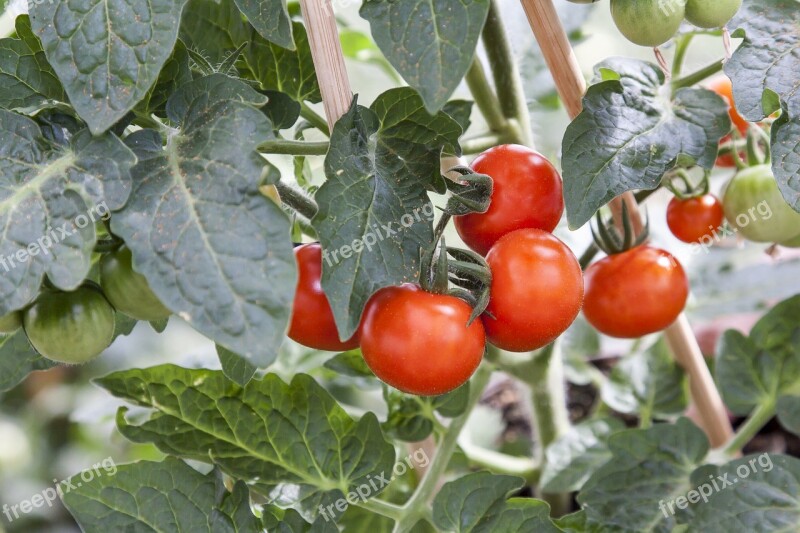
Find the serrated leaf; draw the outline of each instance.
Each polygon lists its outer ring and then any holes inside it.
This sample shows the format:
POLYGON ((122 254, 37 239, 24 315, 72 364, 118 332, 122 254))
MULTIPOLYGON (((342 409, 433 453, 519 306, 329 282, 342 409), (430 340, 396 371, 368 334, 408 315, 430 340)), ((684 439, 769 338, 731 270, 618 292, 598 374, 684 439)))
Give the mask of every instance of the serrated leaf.
POLYGON ((547 533, 561 533, 560 529, 556 527, 550 518, 550 507, 546 502, 529 498, 513 498, 505 502, 504 506, 496 509, 492 509, 473 531, 477 533, 492 533, 500 531, 505 531, 547 533))
POLYGON ((263 512, 262 521, 264 525, 269 533, 338 533, 339 529, 333 521, 320 516, 312 523, 307 522, 298 512, 292 509, 283 510, 274 506, 267 506, 263 512))
POLYGON ((229 52, 236 49, 250 38, 250 29, 243 19, 233 0, 189 0, 184 11, 180 28, 180 37, 185 43, 187 47, 199 53, 214 64, 222 62, 229 52))
POLYGON ((162 69, 156 82, 142 101, 137 104, 135 111, 146 116, 155 113, 163 116, 165 105, 170 96, 182 86, 192 81, 192 75, 189 64, 189 54, 183 42, 178 40, 174 50, 162 69))
POLYGON ((609 445, 613 458, 593 474, 584 486, 578 497, 589 522, 611 528, 619 528, 640 533, 657 532, 669 532, 677 525, 675 516, 663 514, 659 507, 659 501, 671 499, 686 493, 690 489, 689 478, 691 473, 704 459, 709 449, 709 443, 704 433, 687 419, 682 418, 675 424, 660 424, 647 429, 633 429, 620 432, 610 436, 609 445))
POLYGON ((486 0, 445 0, 437 2, 422 0, 393 1, 389 0, 366 0, 360 10, 360 15, 369 21, 373 38, 385 56, 411 87, 417 89, 424 100, 426 109, 432 113, 440 110, 464 77, 474 56, 476 46, 488 14, 490 2, 486 0))
POLYGON ((797 76, 800 66, 800 3, 796 0, 753 0, 744 3, 736 18, 728 26, 734 30, 733 35, 746 38, 725 66, 725 72, 733 80, 733 92, 737 109, 748 121, 757 122, 783 107, 783 114, 773 125, 771 133, 772 139, 772 168, 784 198, 795 210, 800 211, 800 82, 797 76))
POLYGON ((565 434, 550 445, 546 450, 546 460, 541 474, 540 485, 543 491, 551 493, 565 493, 579 490, 594 472, 598 468, 607 462, 612 456, 607 444, 608 436, 625 428, 624 424, 616 418, 590 420, 570 428, 565 434))
POLYGON ((177 39, 178 28, 185 0, 133 0, 117 3, 106 0, 89 0, 83 3, 76 3, 65 0, 54 0, 54 2, 30 2, 32 28, 41 39, 47 58, 64 86, 72 105, 94 134, 103 133, 129 112, 147 94, 173 50, 177 39))
POLYGON ((255 533, 261 530, 250 509, 246 486, 237 483, 233 494, 229 494, 214 473, 203 475, 178 459, 168 457, 162 462, 145 461, 124 465, 103 465, 103 469, 89 470, 92 476, 77 475, 62 484, 64 504, 84 531, 111 531, 116 530, 132 532, 171 531, 184 531, 216 533, 255 533))
POLYGON ((31 119, 0 109, 0 264, 4 271, 0 281, 0 315, 19 309, 33 301, 45 275, 59 289, 75 290, 90 271, 92 251, 96 242, 95 224, 112 209, 119 209, 127 200, 131 190, 130 169, 135 164, 135 156, 121 141, 111 134, 93 138, 86 129, 71 139, 71 148, 62 148, 46 141, 39 126, 31 119))
POLYGON ((255 366, 249 363, 246 359, 231 351, 217 344, 216 348, 223 372, 228 378, 241 386, 245 386, 254 376, 257 370, 255 366))
POLYGON ((777 417, 783 427, 796 435, 800 436, 800 396, 792 395, 789 395, 780 397, 777 404, 777 417))
POLYGON ((294 49, 294 43, 292 37, 292 26, 285 0, 236 0, 236 4, 259 34, 263 38, 284 48, 294 49))
POLYGON ((752 329, 749 338, 734 329, 724 333, 718 345, 715 372, 723 399, 730 410, 736 414, 746 415, 759 405, 775 405, 779 397, 785 394, 798 393, 798 385, 800 378, 800 325, 796 319, 800 315, 800 294, 782 302, 771 309, 752 329))
POLYGON ((46 370, 53 367, 57 364, 39 355, 30 344, 24 331, 20 329, 15 334, 0 337, 0 392, 10 390, 26 378, 31 372, 39 370, 46 370))
POLYGON ((238 81, 216 73, 185 86, 170 98, 167 107, 170 120, 182 126, 162 153, 142 161, 133 170, 135 186, 131 202, 112 217, 112 230, 127 242, 133 254, 136 270, 146 276, 151 287, 160 300, 193 327, 219 344, 246 358, 256 367, 266 367, 274 360, 287 328, 296 280, 296 267, 289 237, 289 221, 281 209, 258 191, 267 162, 256 151, 257 145, 273 136, 272 127, 265 115, 246 103, 256 97, 262 105, 267 98, 238 81))
POLYGON ((421 250, 429 245, 433 237, 432 223, 433 209, 425 189, 440 177, 440 157, 444 146, 457 146, 462 129, 452 118, 441 112, 436 115, 427 114, 419 95, 410 88, 398 88, 382 93, 369 109, 354 104, 349 111, 333 128, 329 152, 325 161, 326 182, 315 195, 320 210, 312 223, 318 234, 324 250, 322 286, 329 299, 341 338, 349 338, 357 328, 365 305, 370 297, 380 288, 418 280, 421 250))
POLYGON ((288 385, 272 374, 241 387, 229 380, 220 371, 191 370, 169 365, 117 372, 96 381, 114 395, 137 405, 155 409, 150 419, 137 426, 124 420, 125 408, 118 413, 117 422, 121 432, 133 442, 151 442, 166 453, 205 462, 212 461, 234 478, 247 481, 256 490, 285 506, 297 506, 304 515, 316 516, 320 505, 329 505, 377 473, 390 472, 395 458, 394 448, 384 439, 374 415, 369 413, 356 422, 309 376, 299 373, 288 385))
POLYGON ((692 489, 699 494, 693 496, 693 503, 688 512, 689 531, 722 531, 732 533, 748 533, 756 531, 766 531, 780 533, 791 533, 800 530, 800 460, 789 456, 765 453, 737 459, 720 467, 709 466, 699 469, 692 476, 692 489), (700 494, 701 489, 705 495, 704 499, 700 494))
POLYGON ((293 26, 294 49, 289 50, 266 40, 256 32, 251 32, 249 44, 243 53, 243 58, 254 79, 259 82, 262 89, 283 92, 299 102, 305 101, 320 102, 321 96, 307 34, 304 26, 296 22, 293 26))
POLYGON ((366 377, 364 378, 374 377, 373 373, 367 365, 360 350, 352 350, 338 354, 324 363, 324 367, 344 375, 351 377, 366 377))
POLYGON ((40 106, 51 100, 64 101, 66 97, 62 86, 47 59, 38 38, 33 34, 28 15, 21 15, 16 20, 16 33, 18 38, 0 39, 0 107, 11 110, 36 107, 40 106))
POLYGON ((567 128, 563 142, 563 172, 566 209, 570 227, 577 230, 592 218, 597 210, 619 194, 636 189, 653 189, 659 184, 664 173, 675 166, 679 156, 688 156, 706 169, 712 169, 717 156, 719 140, 731 130, 726 101, 706 89, 686 88, 678 90, 672 99, 668 96, 669 87, 664 85, 664 75, 658 66, 639 60, 611 58, 595 66, 597 82, 589 88, 583 102, 583 111, 567 128))

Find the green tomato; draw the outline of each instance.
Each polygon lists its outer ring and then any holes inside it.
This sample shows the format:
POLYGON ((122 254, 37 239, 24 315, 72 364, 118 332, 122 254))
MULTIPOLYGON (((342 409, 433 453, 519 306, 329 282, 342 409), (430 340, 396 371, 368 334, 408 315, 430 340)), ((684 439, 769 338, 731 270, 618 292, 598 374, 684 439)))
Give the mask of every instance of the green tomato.
POLYGON ((4 316, 0 317, 0 334, 10 334, 15 332, 21 327, 22 323, 21 312, 15 311, 4 316))
POLYGON ((800 248, 800 233, 798 236, 794 238, 787 241, 780 242, 779 244, 782 246, 790 248, 800 248))
POLYGON ((779 189, 769 165, 761 165, 741 170, 727 186, 723 201, 726 218, 733 227, 746 238, 751 241, 772 243, 789 242, 800 236, 800 213, 794 211, 784 199, 779 189))
POLYGON ((168 317, 172 313, 161 302, 153 292, 144 276, 134 271, 132 263, 132 254, 129 248, 124 247, 113 253, 107 254, 100 260, 100 269, 101 285, 106 296, 115 309, 137 320, 150 321, 160 320, 168 317))
POLYGON ((620 32, 630 41, 641 46, 656 47, 666 42, 675 35, 683 20, 685 13, 683 0, 611 0, 611 14, 620 32))
POLYGON ((23 313, 23 326, 30 342, 41 355, 56 362, 71 364, 85 363, 99 356, 112 342, 115 326, 114 310, 98 288, 90 285, 85 285, 72 292, 46 291, 40 294, 35 303, 23 313))
POLYGON ((694 25, 703 28, 719 28, 725 26, 739 10, 742 4, 742 0, 687 0, 685 8, 685 15, 687 20, 694 25))

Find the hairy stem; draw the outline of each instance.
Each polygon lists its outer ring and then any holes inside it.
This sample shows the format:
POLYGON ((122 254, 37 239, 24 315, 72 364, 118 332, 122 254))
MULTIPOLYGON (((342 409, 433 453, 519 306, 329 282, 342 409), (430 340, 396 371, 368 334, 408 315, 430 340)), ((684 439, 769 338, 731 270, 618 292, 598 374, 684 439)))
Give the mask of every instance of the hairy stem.
POLYGON ((330 130, 326 119, 319 114, 314 110, 305 102, 301 102, 301 109, 300 113, 302 117, 328 137, 330 136, 330 130))
POLYGON ((302 191, 279 180, 275 185, 280 197, 281 201, 309 220, 312 220, 318 211, 318 206, 313 200, 302 191))
POLYGON ((507 122, 501 109, 499 101, 486 76, 485 70, 479 58, 476 54, 466 75, 466 82, 472 94, 476 104, 484 117, 491 131, 499 135, 503 135, 507 128, 507 122))
POLYGON ((281 139, 272 139, 261 144, 258 148, 260 152, 274 154, 299 155, 326 155, 330 144, 326 141, 318 142, 301 141, 281 139))
POLYGON ((682 88, 693 86, 702 81, 722 71, 723 66, 723 62, 719 60, 695 72, 681 78, 672 81, 671 85, 673 93, 682 88))

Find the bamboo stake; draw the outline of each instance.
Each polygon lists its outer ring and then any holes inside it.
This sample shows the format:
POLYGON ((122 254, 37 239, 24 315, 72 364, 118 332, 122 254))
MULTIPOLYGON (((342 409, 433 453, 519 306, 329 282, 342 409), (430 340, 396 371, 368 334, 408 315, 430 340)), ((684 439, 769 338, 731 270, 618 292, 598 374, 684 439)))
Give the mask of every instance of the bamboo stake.
MULTIPOLYGON (((574 52, 558 16, 552 0, 520 0, 532 29, 556 83, 558 91, 571 118, 575 118, 582 111, 582 98, 586 91, 586 83, 574 52)), ((676 359, 689 375, 692 397, 700 414, 701 424, 713 447, 723 446, 734 434, 722 400, 704 360, 700 349, 686 317, 682 314, 676 322, 666 330, 666 339, 676 359)), ((632 192, 628 192, 611 201, 610 206, 616 220, 620 222, 623 202, 627 205, 636 233, 641 232, 643 228, 642 217, 632 192)))

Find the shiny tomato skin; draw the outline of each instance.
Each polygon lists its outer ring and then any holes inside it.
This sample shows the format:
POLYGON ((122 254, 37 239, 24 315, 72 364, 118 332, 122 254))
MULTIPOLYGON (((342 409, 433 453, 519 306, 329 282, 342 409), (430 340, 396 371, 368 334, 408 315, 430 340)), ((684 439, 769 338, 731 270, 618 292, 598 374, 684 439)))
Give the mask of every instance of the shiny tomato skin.
POLYGON ((689 283, 683 267, 672 255, 661 249, 643 245, 622 253, 607 257, 589 266, 585 273, 586 293, 583 311, 587 321, 600 332, 613 337, 624 338, 636 338, 663 330, 672 324, 684 309, 689 294, 689 283))
POLYGON ((490 207, 486 213, 476 213, 455 217, 455 226, 463 241, 475 251, 483 255, 503 236, 518 229, 533 228, 551 232, 556 228, 564 211, 563 188, 562 180, 557 170, 544 156, 529 148, 517 145, 500 145, 485 151, 474 160, 472 168, 475 172, 488 175, 494 180, 490 207))
POLYGON ((404 392, 422 396, 441 395, 457 388, 467 382, 481 362, 485 349, 485 331, 479 319, 467 326, 472 310, 466 302, 453 296, 429 293, 414 285, 405 285, 382 289, 372 297, 366 307, 360 330, 362 353, 367 364, 380 380, 404 392))
POLYGON ((358 347, 358 339, 357 335, 344 342, 340 340, 331 308, 327 298, 321 287, 322 261, 322 249, 318 243, 311 243, 295 248, 294 253, 298 265, 299 277, 288 334, 291 339, 309 348, 328 351, 344 351, 353 349, 358 347))
POLYGON ((482 318, 489 342, 504 350, 514 352, 527 352, 543 347, 556 339, 572 324, 580 311, 584 294, 583 276, 579 263, 570 249, 552 234, 538 229, 524 229, 508 234, 497 242, 486 257, 492 273, 491 296, 488 308, 482 318))
POLYGON ((714 233, 724 222, 724 211, 722 203, 717 197, 711 194, 684 200, 674 197, 667 206, 667 223, 674 236, 685 243, 696 243, 707 237, 712 237, 714 233))

